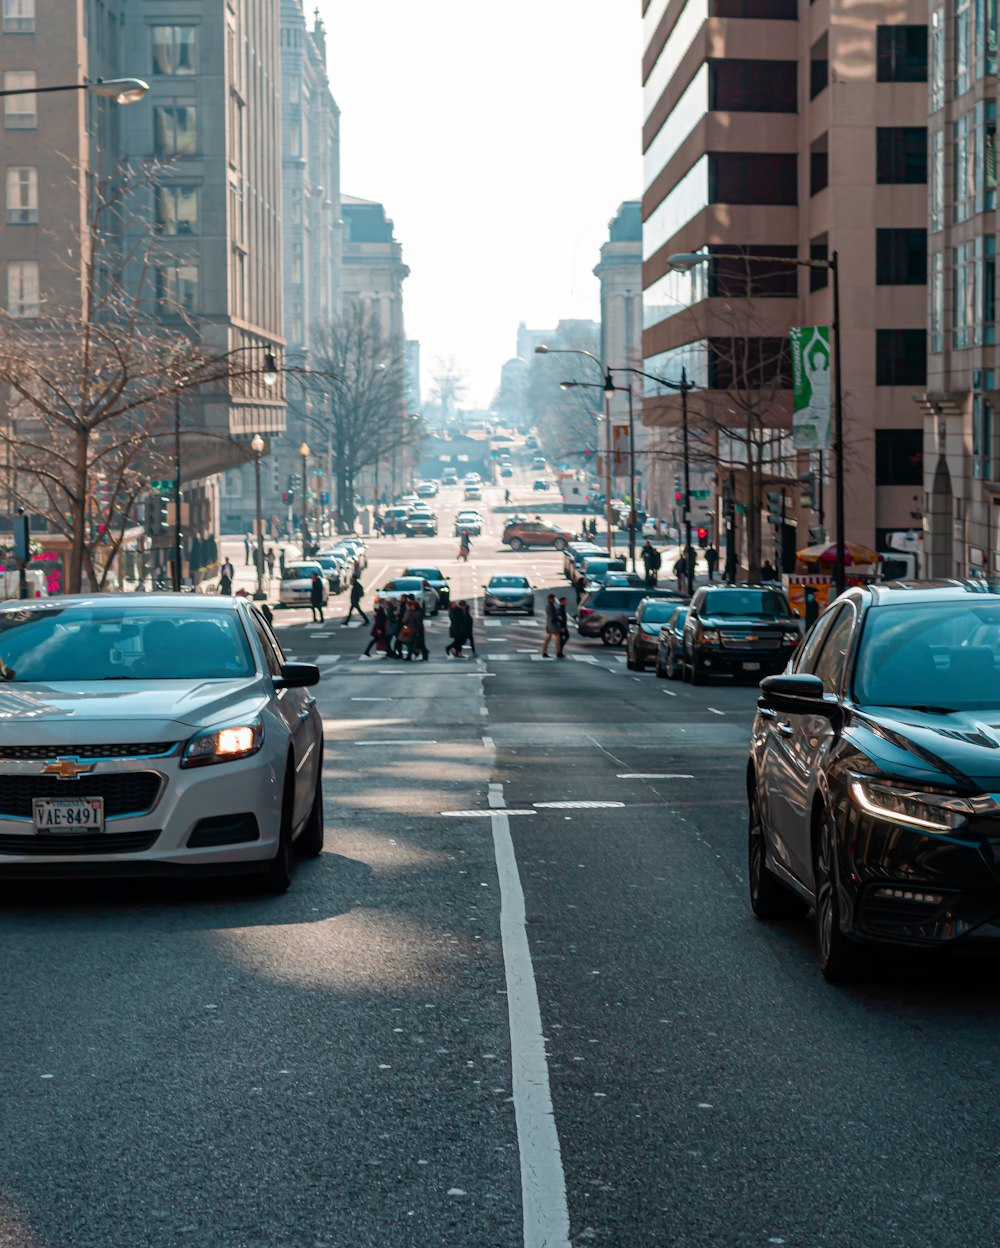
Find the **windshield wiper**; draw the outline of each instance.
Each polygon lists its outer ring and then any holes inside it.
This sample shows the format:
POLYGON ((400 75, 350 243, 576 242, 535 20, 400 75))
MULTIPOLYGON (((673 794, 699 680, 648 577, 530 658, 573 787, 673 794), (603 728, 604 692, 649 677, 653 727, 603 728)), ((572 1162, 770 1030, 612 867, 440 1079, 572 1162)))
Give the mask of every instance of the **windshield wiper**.
POLYGON ((907 709, 924 713, 935 714, 949 714, 956 713, 956 708, 952 708, 929 704, 913 704, 906 708, 897 708, 900 709, 907 709))

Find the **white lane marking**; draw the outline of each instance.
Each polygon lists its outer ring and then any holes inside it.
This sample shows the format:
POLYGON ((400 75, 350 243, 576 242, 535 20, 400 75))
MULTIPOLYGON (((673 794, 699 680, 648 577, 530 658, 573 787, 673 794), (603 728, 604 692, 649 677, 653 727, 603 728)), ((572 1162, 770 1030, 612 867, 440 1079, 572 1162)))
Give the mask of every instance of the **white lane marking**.
POLYGON ((315 632, 314 635, 314 639, 328 638, 332 636, 332 634, 328 632, 315 632))
POLYGON ((595 665, 599 665, 599 661, 594 655, 571 654, 569 657, 575 661, 595 665))
POLYGON ((706 708, 712 713, 722 716, 726 714, 726 712, 713 707, 706 708))
POLYGON ((536 802, 532 805, 537 809, 588 809, 623 808, 625 803, 617 801, 610 801, 597 800, 593 801, 566 801, 536 802))
POLYGON ((677 692, 672 690, 666 689, 662 689, 661 692, 668 696, 676 697, 678 696, 677 692))
POLYGON ((501 901, 500 930, 504 960, 511 1045, 512 1089, 520 1159, 524 1248, 570 1248, 569 1219, 564 1171, 552 1100, 538 996, 526 928, 525 901, 509 826, 510 811, 504 809, 503 785, 490 782, 488 796, 501 901))
POLYGON ((686 773, 636 773, 618 773, 616 778, 625 779, 640 779, 644 780, 655 779, 659 780, 670 779, 693 779, 694 775, 686 773))
POLYGON ((338 654, 321 654, 316 656, 315 661, 316 665, 325 664, 329 664, 337 662, 342 657, 338 654))
POLYGON ((480 714, 484 717, 488 715, 488 709, 486 706, 482 706, 478 709, 480 709, 480 714))
POLYGON ((323 626, 318 622, 311 622, 303 625, 304 628, 308 630, 315 630, 320 628, 323 626))
POLYGON ((377 697, 373 696, 371 697, 351 697, 351 702, 385 702, 393 700, 389 697, 377 697))
POLYGON ((484 657, 490 661, 507 661, 511 660, 513 656, 507 654, 489 653, 484 657))
MULTIPOLYGON (((468 818, 481 818, 492 817, 494 812, 488 809, 473 809, 471 810, 451 810, 438 812, 445 817, 468 818)), ((532 809, 505 809, 503 814, 513 816, 535 816, 538 812, 532 809)))
POLYGON ((488 749, 495 749, 495 744, 493 738, 490 736, 483 736, 482 738, 483 746, 488 749))

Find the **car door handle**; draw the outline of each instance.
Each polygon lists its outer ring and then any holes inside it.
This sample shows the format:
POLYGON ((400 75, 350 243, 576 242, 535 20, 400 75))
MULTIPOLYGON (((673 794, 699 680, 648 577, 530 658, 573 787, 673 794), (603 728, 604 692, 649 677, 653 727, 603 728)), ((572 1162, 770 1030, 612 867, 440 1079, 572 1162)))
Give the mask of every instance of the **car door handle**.
POLYGON ((793 734, 793 730, 790 724, 780 721, 775 721, 772 725, 775 731, 780 735, 784 737, 791 737, 793 734))

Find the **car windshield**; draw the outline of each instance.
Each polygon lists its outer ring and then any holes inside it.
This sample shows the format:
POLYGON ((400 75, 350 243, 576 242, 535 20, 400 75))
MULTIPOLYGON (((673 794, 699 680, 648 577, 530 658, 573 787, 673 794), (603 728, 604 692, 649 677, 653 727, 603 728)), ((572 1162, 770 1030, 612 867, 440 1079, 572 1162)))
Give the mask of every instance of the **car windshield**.
POLYGON ((517 576, 493 576, 489 583, 489 588, 518 588, 516 589, 528 588, 528 582, 526 578, 517 576))
POLYGON ((649 602, 642 609, 642 624, 660 624, 666 622, 673 614, 676 609, 675 603, 668 601, 662 602, 649 602))
POLYGON ((947 711, 1000 707, 1000 603, 992 601, 950 603, 903 604, 882 606, 868 612, 858 652, 853 689, 855 700, 861 704, 900 707, 933 706, 947 711))
POLYGON ((314 571, 317 571, 317 565, 313 563, 307 564, 287 564, 282 579, 287 580, 291 580, 310 579, 314 571))
POLYGON ((413 593, 420 591, 423 586, 422 578, 416 577, 402 577, 389 582, 385 587, 386 590, 395 590, 413 593))
POLYGON ((86 605, 65 605, 0 612, 0 680, 21 683, 89 682, 125 679, 161 680, 228 679, 252 676, 255 667, 245 631, 233 611, 144 608, 129 603, 128 607, 109 608, 86 605))
POLYGON ((770 590, 741 589, 709 591, 705 596, 702 606, 702 613, 709 616, 750 616, 783 617, 791 615, 790 608, 783 594, 770 590))
POLYGON ((439 569, 427 567, 429 568, 412 568, 407 570, 406 575, 410 577, 421 578, 429 580, 440 580, 444 579, 439 569))

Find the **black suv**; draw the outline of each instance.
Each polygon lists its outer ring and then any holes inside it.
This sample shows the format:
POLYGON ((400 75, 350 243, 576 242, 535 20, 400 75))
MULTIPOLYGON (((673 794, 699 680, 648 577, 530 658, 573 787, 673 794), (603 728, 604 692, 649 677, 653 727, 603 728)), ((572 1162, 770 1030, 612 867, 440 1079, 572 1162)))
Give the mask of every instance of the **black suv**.
POLYGON ((734 586, 708 585, 695 590, 684 626, 682 672, 684 681, 697 685, 705 683, 710 675, 720 673, 751 676, 756 683, 764 676, 782 671, 801 639, 801 623, 792 612, 784 592, 772 587, 746 585, 734 586))
POLYGON ((626 638, 630 619, 635 617, 638 606, 644 599, 671 599, 677 602, 687 601, 683 596, 672 591, 625 587, 599 588, 584 594, 577 611, 577 628, 580 635, 586 637, 598 637, 608 646, 622 644, 626 638))

